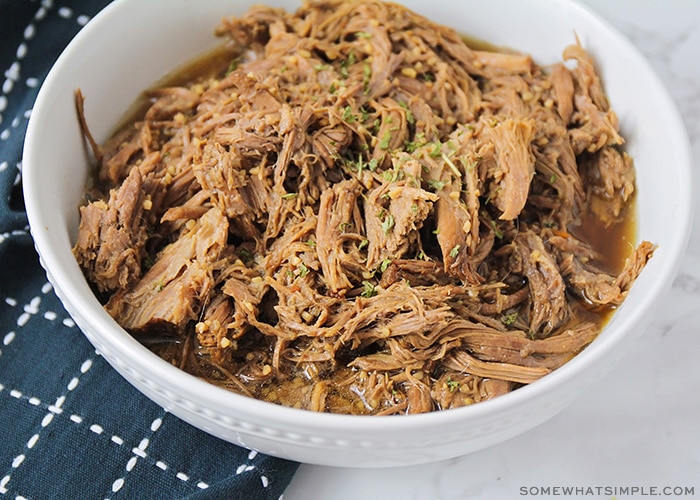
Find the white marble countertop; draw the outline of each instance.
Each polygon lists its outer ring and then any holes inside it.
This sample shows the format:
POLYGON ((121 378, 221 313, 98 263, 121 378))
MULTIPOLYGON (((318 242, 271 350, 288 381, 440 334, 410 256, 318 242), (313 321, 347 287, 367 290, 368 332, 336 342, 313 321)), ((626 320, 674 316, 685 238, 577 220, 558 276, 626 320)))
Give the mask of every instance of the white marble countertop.
MULTIPOLYGON (((481 499, 566 497, 564 489, 555 491, 554 486, 579 488, 579 493, 569 497, 620 499, 659 496, 667 498, 689 498, 700 494, 700 368, 695 356, 700 350, 700 202, 696 202, 696 214, 691 240, 678 276, 669 295, 654 313, 638 343, 601 383, 591 387, 566 410, 542 426, 497 446, 463 457, 425 465, 387 469, 352 469, 302 465, 284 495, 284 500, 343 499, 481 499)), ((679 106, 691 139, 697 174, 694 179, 696 199, 700 199, 700 7, 699 0, 580 0, 630 39, 648 59, 679 106)))

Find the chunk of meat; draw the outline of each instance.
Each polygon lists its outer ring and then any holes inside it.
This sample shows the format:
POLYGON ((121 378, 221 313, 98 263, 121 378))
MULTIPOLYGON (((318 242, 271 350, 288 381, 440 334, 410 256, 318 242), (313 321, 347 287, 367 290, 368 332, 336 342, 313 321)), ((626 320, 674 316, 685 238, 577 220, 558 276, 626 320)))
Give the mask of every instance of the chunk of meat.
POLYGON ((477 270, 480 259, 480 246, 489 241, 480 237, 480 222, 479 211, 481 204, 479 197, 481 183, 476 166, 480 155, 469 149, 471 144, 464 145, 462 136, 456 134, 455 140, 461 146, 458 151, 451 150, 451 141, 439 148, 435 145, 422 148, 420 153, 427 172, 425 181, 427 185, 436 191, 438 198, 435 204, 435 217, 437 240, 441 250, 445 272, 457 277, 469 284, 476 284, 483 281, 477 270), (451 157, 460 159, 455 163, 451 157))
POLYGON ((574 82, 571 73, 563 63, 556 63, 551 68, 551 79, 556 99, 558 113, 564 123, 569 123, 573 112, 574 82))
POLYGON ((401 258, 418 237, 418 232, 429 213, 432 205, 438 198, 435 194, 427 191, 420 186, 421 165, 418 161, 404 156, 392 160, 397 179, 384 183, 368 192, 365 204, 365 225, 368 243, 367 267, 371 269, 379 265, 383 260, 401 258))
POLYGON ((228 220, 218 208, 212 208, 200 219, 184 230, 182 236, 161 251, 152 267, 134 285, 120 289, 114 294, 105 306, 110 315, 120 318, 121 326, 133 332, 139 332, 167 330, 178 332, 182 332, 187 323, 197 318, 214 284, 214 274, 217 262, 225 246, 228 233, 228 220))
POLYGON ((563 55, 565 59, 576 61, 576 66, 572 73, 574 81, 574 113, 571 120, 575 127, 571 128, 569 135, 574 150, 577 155, 583 152, 595 152, 605 146, 623 144, 624 140, 619 133, 619 122, 616 114, 612 111, 591 57, 579 44, 573 44, 566 48, 563 55))
POLYGON ((534 382, 552 371, 544 367, 531 367, 499 362, 484 362, 474 357, 465 351, 454 351, 449 357, 445 358, 443 365, 447 368, 453 370, 467 373, 484 378, 491 378, 505 381, 528 384, 534 382))
POLYGON ((586 178, 588 189, 588 200, 592 211, 603 221, 610 224, 620 221, 625 206, 635 191, 635 174, 632 160, 630 156, 614 147, 603 147, 600 151, 581 162, 583 174, 586 178))
POLYGON ((80 208, 81 217, 77 240, 73 248, 73 252, 88 278, 100 291, 107 292, 130 286, 141 277, 142 260, 145 255, 145 244, 148 238, 148 229, 143 214, 147 204, 147 195, 143 189, 143 176, 138 168, 134 168, 118 189, 112 190, 108 201, 97 200, 80 208))
POLYGON ((502 212, 499 218, 503 220, 511 220, 517 217, 524 207, 527 200, 531 181, 535 171, 535 164, 530 145, 533 133, 533 120, 507 118, 491 127, 486 127, 485 132, 494 145, 495 151, 496 168, 493 173, 495 186, 492 190, 491 200, 502 212))
POLYGON ((570 253, 566 254, 562 262, 562 274, 571 288, 585 300, 592 308, 618 306, 622 303, 629 292, 631 285, 636 279, 648 261, 654 254, 656 246, 647 241, 642 241, 626 260, 622 271, 616 276, 612 276, 594 269, 590 264, 583 263, 578 254, 570 253))
POLYGON ((316 233, 316 248, 322 271, 329 289, 334 293, 338 293, 354 286, 344 270, 345 253, 343 248, 346 232, 352 228, 352 233, 357 234, 362 232, 362 227, 357 227, 362 221, 357 205, 357 199, 360 194, 359 186, 355 180, 349 180, 338 183, 321 195, 316 233))
POLYGON ((531 300, 531 306, 529 326, 533 334, 542 334, 546 336, 563 324, 569 319, 569 310, 566 295, 566 285, 560 273, 556 258, 546 249, 541 237, 531 231, 524 231, 515 238, 516 256, 528 281, 531 300))

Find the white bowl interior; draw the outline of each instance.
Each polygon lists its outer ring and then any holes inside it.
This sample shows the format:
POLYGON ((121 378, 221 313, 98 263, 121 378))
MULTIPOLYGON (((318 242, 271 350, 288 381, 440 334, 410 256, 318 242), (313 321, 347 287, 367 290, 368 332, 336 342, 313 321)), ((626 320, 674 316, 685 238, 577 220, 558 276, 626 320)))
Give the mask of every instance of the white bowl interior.
MULTIPOLYGON (((225 439, 278 456, 306 462, 352 466, 383 466, 427 462, 471 452, 511 437, 545 421, 569 403, 580 388, 604 376, 613 359, 623 354, 620 343, 634 333, 670 284, 688 240, 691 218, 691 157, 686 133, 676 108, 647 63, 626 40, 579 5, 563 0, 503 0, 495 2, 436 0, 429 2, 406 0, 406 6, 475 37, 531 53, 541 65, 560 61, 562 50, 577 37, 596 60, 637 168, 639 237, 659 244, 659 249, 635 285, 633 291, 600 337, 577 358, 552 374, 530 386, 473 407, 432 414, 398 418, 356 417, 320 414, 278 407, 226 392, 179 371, 144 349, 110 318, 95 299, 70 251, 78 226, 78 213, 90 164, 76 118, 73 95, 77 87, 84 93, 87 123, 97 140, 104 140, 141 91, 178 66, 216 44, 212 30, 223 16, 243 12, 256 1, 202 0, 153 1, 117 0, 89 23, 62 54, 39 93, 28 128, 23 165, 25 200, 34 241, 55 290, 88 338, 113 366, 144 393, 188 422, 225 439)), ((297 2, 277 0, 268 4, 296 8, 297 2)))

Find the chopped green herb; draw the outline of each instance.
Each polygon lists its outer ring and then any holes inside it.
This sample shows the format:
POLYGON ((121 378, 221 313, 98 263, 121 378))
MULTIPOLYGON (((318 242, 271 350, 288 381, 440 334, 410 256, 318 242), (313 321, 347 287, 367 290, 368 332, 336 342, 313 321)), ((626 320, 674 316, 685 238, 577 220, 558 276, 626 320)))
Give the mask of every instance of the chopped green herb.
POLYGON ((502 231, 500 231, 495 220, 491 220, 491 226, 494 231, 494 234, 498 239, 502 239, 503 237, 504 236, 502 231))
POLYGON ((379 148, 383 150, 387 150, 389 147, 391 139, 391 134, 390 132, 386 132, 383 136, 379 144, 379 148))
POLYGON ((371 79, 372 73, 371 65, 369 63, 365 62, 363 66, 363 86, 364 92, 366 95, 369 91, 369 84, 371 79))
POLYGON ((424 133, 419 133, 414 136, 414 141, 406 141, 405 146, 405 150, 410 153, 416 151, 420 147, 426 145, 424 133))
POLYGON ((438 191, 442 190, 446 184, 446 182, 432 179, 429 179, 425 182, 429 185, 428 186, 438 191))
POLYGON ((360 106, 359 110, 360 114, 360 122, 364 122, 368 120, 370 115, 368 110, 366 109, 364 105, 360 106))
POLYGON ((463 166, 467 172, 470 172, 476 168, 479 162, 479 160, 478 159, 473 161, 474 162, 469 163, 466 157, 460 155, 459 159, 463 166))
POLYGON ((361 173, 365 165, 362 155, 358 153, 358 158, 356 161, 348 158, 344 161, 351 171, 361 173))
POLYGON ((442 145, 443 144, 438 141, 434 141, 436 142, 431 143, 432 148, 429 152, 429 156, 433 157, 434 158, 440 157, 442 154, 442 145))
POLYGON ((456 258, 459 253, 459 251, 461 247, 461 245, 457 244, 451 250, 449 254, 450 257, 454 259, 455 258, 456 258))
POLYGON ((405 171, 399 167, 402 165, 395 165, 392 169, 384 171, 382 175, 384 179, 388 182, 394 182, 398 180, 401 180, 405 178, 405 171))
POLYGON ((340 67, 340 73, 343 78, 346 79, 349 77, 348 67, 352 65, 356 62, 356 58, 355 54, 354 49, 350 51, 347 59, 341 62, 340 67))
POLYGON ((154 283, 154 289, 157 293, 162 291, 164 288, 164 283, 160 280, 154 283))
POLYGON ((395 221, 393 215, 389 214, 383 219, 381 226, 385 234, 388 234, 393 228, 395 224, 395 221))
POLYGON ((310 272, 307 266, 303 263, 302 263, 298 266, 299 272, 299 276, 302 277, 306 276, 310 272))
POLYGON ((249 261, 253 259, 253 255, 251 252, 244 248, 240 248, 238 251, 238 255, 240 256, 243 261, 249 261))
POLYGON ((404 148, 406 152, 411 153, 415 151, 421 145, 415 141, 409 141, 407 140, 404 145, 404 148))
POLYGON ((458 381, 454 381, 449 376, 446 382, 448 388, 450 392, 454 392, 459 389, 460 385, 458 381))
POLYGON ((514 324, 518 317, 518 312, 514 312, 509 314, 501 316, 501 321, 504 325, 509 326, 514 324))
POLYGON ((226 76, 230 75, 229 74, 237 69, 240 63, 241 59, 240 57, 235 57, 230 63, 226 71, 226 76))
POLYGON ((409 124, 413 124, 415 123, 415 119, 411 110, 408 106, 408 104, 402 101, 398 103, 405 111, 406 119, 409 124))
POLYGON ((362 250, 364 248, 368 246, 369 242, 367 239, 363 239, 358 245, 358 250, 362 250))
POLYGON ((361 38, 368 39, 372 37, 372 34, 364 31, 360 31, 356 33, 357 38, 361 38))
POLYGON ((296 198, 298 195, 298 193, 297 193, 291 192, 293 193, 287 193, 283 195, 282 196, 283 199, 289 199, 296 198))
POLYGON ((391 263, 391 259, 387 258, 386 258, 380 263, 379 267, 379 271, 383 273, 384 273, 388 267, 391 263))
POLYGON ((362 281, 363 289, 360 295, 365 298, 369 298, 377 295, 377 291, 375 285, 372 283, 368 281, 362 281))
POLYGON ((456 166, 452 161, 447 155, 443 153, 442 155, 441 155, 443 159, 454 173, 456 177, 461 178, 462 174, 456 166))
POLYGON ((341 117, 344 122, 351 124, 349 123, 353 123, 356 121, 356 117, 353 113, 351 106, 346 106, 343 110, 342 116, 341 117))

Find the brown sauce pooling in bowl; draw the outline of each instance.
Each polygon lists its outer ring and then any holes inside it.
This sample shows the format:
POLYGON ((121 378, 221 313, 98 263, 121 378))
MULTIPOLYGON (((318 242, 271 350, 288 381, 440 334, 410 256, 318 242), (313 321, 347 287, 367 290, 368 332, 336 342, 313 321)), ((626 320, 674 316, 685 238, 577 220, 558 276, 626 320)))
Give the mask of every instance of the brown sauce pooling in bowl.
POLYGON ((258 6, 239 18, 225 19, 216 32, 229 43, 148 91, 113 138, 101 148, 94 198, 81 209, 81 227, 73 253, 108 310, 123 327, 160 356, 196 376, 239 393, 283 405, 320 411, 357 414, 407 414, 460 407, 495 397, 537 380, 561 366, 592 342, 612 312, 621 303, 655 248, 647 241, 634 248, 634 168, 590 56, 577 44, 564 49, 564 58, 576 64, 539 66, 526 54, 470 47, 460 35, 396 5, 374 1, 309 3, 294 13, 258 6))

